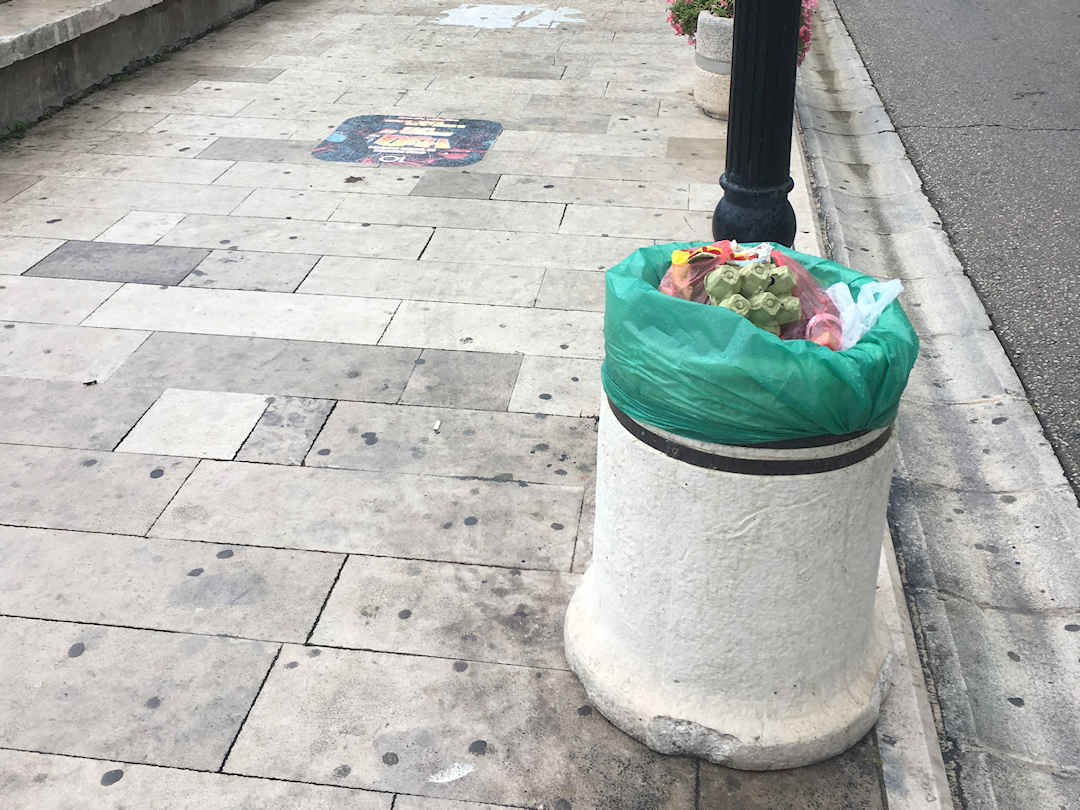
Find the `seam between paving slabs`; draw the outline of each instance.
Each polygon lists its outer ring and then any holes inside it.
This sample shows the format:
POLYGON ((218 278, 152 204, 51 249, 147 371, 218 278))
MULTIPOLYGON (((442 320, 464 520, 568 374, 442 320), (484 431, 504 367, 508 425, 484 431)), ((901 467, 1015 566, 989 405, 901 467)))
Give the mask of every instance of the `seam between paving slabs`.
MULTIPOLYGON (((877 242, 886 244, 881 256, 850 244, 830 174, 829 161, 844 163, 904 163, 912 170, 905 154, 887 150, 880 139, 885 132, 896 135, 859 55, 832 0, 822 0, 819 47, 813 49, 797 97, 807 155, 831 254, 839 261, 880 270, 883 262, 904 278, 918 278, 916 263, 897 246, 886 242, 898 233, 926 237, 931 250, 924 262, 941 269, 929 281, 950 283, 950 293, 973 303, 968 307, 986 315, 945 235, 940 220, 921 189, 909 193, 902 208, 917 212, 922 224, 914 228, 889 227, 882 209, 896 206, 896 194, 867 174, 861 199, 875 220, 877 242), (829 92, 838 103, 849 90, 859 97, 850 103, 849 116, 870 111, 882 121, 879 132, 836 134, 836 122, 822 122, 830 114, 815 107, 812 96, 829 92), (815 64, 821 72, 816 88, 812 83, 815 64)), ((1041 781, 1023 781, 1013 789, 1029 791, 1030 806, 1066 806, 1063 792, 1077 787, 1051 777, 1076 777, 1076 767, 1042 760, 986 743, 987 732, 977 723, 979 706, 969 695, 957 642, 983 649, 1003 634, 989 629, 985 638, 956 636, 945 603, 959 595, 939 588, 927 545, 939 539, 925 532, 920 512, 931 505, 916 497, 906 524, 898 519, 902 505, 890 504, 890 524, 901 542, 899 560, 907 578, 911 564, 922 568, 923 585, 904 588, 930 692, 939 698, 933 714, 949 760, 949 787, 959 806, 1002 807, 989 766, 964 756, 988 754, 1029 766, 1029 773, 1019 776, 1037 779, 1035 772, 1045 775, 1041 781)), ((971 382, 992 359, 1012 370, 999 343, 994 339, 984 348, 972 343, 973 356, 964 368, 949 367, 952 378, 943 382, 945 392, 971 382)), ((1039 492, 1057 491, 1060 463, 1048 446, 1036 440, 1024 442, 1031 461, 1047 474, 1039 492)), ((969 491, 995 495, 1002 487, 990 485, 998 465, 975 455, 969 465, 985 486, 972 489, 926 482, 935 489, 957 493, 969 491)), ((980 614, 1057 617, 1056 608, 1016 611, 958 596, 967 604, 973 604, 980 614)), ((986 442, 985 425, 958 418, 951 440, 962 447, 978 437, 986 442)), ((920 330, 938 337, 950 330, 941 321, 951 315, 920 310, 920 330)), ((930 451, 918 447, 912 461, 922 452, 951 473, 957 466, 939 439, 930 451)), ((964 407, 962 396, 931 403, 937 410, 923 409, 930 424, 938 423, 938 414, 964 407)), ((910 288, 905 297, 915 307, 929 299, 910 288)), ((1003 585, 1023 597, 1029 588, 1022 581, 1003 585)), ((983 665, 969 665, 967 675, 986 677, 983 665)), ((1022 416, 1037 417, 1017 399, 1013 401, 1022 416)), ((926 486, 902 466, 897 475, 926 486)), ((991 520, 999 514, 999 507, 987 509, 991 520)), ((866 239, 867 233, 855 231, 856 239, 866 239)), ((1030 737, 1020 744, 1044 742, 1030 737)), ((972 335, 955 335, 957 340, 971 339, 972 335)), ((1010 740, 1024 736, 1018 730, 1010 740)), ((1018 777, 1005 773, 1003 780, 1018 777)), ((1053 660, 1053 648, 1046 657, 1053 660)))

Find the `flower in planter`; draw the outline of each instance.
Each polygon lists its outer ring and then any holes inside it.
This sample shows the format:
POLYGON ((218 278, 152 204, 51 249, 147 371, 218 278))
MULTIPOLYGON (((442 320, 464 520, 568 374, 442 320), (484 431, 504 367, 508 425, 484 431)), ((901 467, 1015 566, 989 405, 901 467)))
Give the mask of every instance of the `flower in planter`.
MULTIPOLYGON (((729 18, 734 16, 735 0, 667 0, 670 8, 667 14, 667 20, 679 36, 687 36, 690 44, 694 45, 697 26, 697 19, 700 12, 705 11, 714 16, 729 18)), ((818 0, 801 0, 800 27, 798 37, 798 64, 802 63, 811 41, 811 17, 818 7, 818 0)))

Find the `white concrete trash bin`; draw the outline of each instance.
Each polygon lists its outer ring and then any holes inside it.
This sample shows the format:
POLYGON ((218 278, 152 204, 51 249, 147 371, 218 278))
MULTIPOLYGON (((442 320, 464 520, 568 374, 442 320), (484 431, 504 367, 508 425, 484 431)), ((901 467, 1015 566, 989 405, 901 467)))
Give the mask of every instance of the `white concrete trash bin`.
POLYGON ((658 752, 693 755, 736 768, 762 770, 802 766, 833 756, 857 742, 875 724, 887 678, 887 635, 876 605, 876 582, 895 448, 890 427, 855 437, 749 448, 690 440, 635 421, 605 401, 599 422, 596 515, 592 561, 568 608, 565 627, 566 655, 595 706, 614 724, 658 752))

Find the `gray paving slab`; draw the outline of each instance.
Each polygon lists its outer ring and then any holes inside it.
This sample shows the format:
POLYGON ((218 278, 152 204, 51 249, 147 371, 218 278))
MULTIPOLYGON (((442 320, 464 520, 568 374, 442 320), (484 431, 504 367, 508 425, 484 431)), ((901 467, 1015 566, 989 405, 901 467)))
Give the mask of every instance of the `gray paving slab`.
POLYGON ((902 403, 897 422, 901 453, 910 477, 921 482, 956 489, 988 492, 1006 492, 1054 487, 1065 483, 1065 477, 1055 457, 1046 451, 1049 445, 1036 418, 1025 401, 1006 397, 982 402, 948 405, 913 400, 902 403))
POLYGON ((154 388, 159 391, 169 387, 205 390, 221 390, 330 399, 347 399, 395 403, 404 389, 420 350, 304 341, 159 332, 150 336, 118 369, 113 380, 117 385, 154 388))
POLYGON ((595 423, 591 420, 469 410, 343 402, 338 405, 317 438, 305 462, 309 465, 399 473, 476 477, 490 479, 499 476, 518 481, 578 484, 595 468, 595 423))
POLYGON ((425 349, 416 363, 416 367, 400 400, 402 404, 485 410, 506 411, 523 359, 517 355, 425 349))
POLYGON ((478 171, 464 170, 428 170, 409 193, 414 196, 486 199, 490 198, 501 175, 484 173, 482 160, 478 171))
POLYGON ((181 286, 284 292, 294 292, 318 260, 317 256, 300 254, 219 250, 214 250, 181 282, 181 286))
POLYGON ((205 634, 288 641, 303 643, 311 630, 343 560, 339 555, 109 535, 0 526, 0 613, 35 618, 205 634))
POLYGON ((111 210, 81 209, 71 206, 0 203, 0 233, 7 236, 19 236, 52 239, 92 240, 121 218, 127 211, 116 209, 111 210))
POLYGON ((211 770, 218 769, 278 649, 276 644, 87 625, 6 618, 0 620, 0 635, 5 653, 3 665, 5 688, 0 695, 0 714, 6 719, 0 737, 2 747, 211 770))
POLYGON ((0 323, 0 376, 46 379, 88 383, 105 381, 146 339, 148 333, 132 330, 93 329, 79 326, 14 323, 0 323))
POLYGON ((579 271, 550 268, 546 271, 536 303, 536 307, 569 310, 603 311, 605 288, 604 274, 594 271, 579 271))
POLYGON ((136 329, 342 343, 373 344, 378 341, 396 309, 397 302, 389 299, 371 299, 356 297, 297 295, 285 293, 182 287, 162 287, 139 284, 127 284, 114 294, 85 321, 86 325, 131 330, 136 329))
POLYGON ((909 379, 905 396, 936 402, 951 403, 984 400, 1000 397, 1023 397, 1023 387, 994 333, 988 330, 962 336, 952 335, 920 335, 919 357, 909 379), (969 374, 971 368, 979 368, 979 375, 969 374))
POLYGON ((574 558, 571 570, 576 573, 584 573, 591 561, 593 546, 593 538, 596 508, 596 487, 594 478, 585 483, 582 509, 579 520, 578 534, 576 538, 574 558))
POLYGON ((110 137, 88 150, 93 153, 154 156, 195 156, 214 141, 213 136, 186 135, 177 133, 139 132, 122 134, 108 133, 110 137))
POLYGON ((210 159, 244 161, 256 161, 268 163, 303 163, 316 160, 312 155, 312 150, 317 143, 307 143, 276 138, 251 138, 219 137, 197 155, 197 159, 210 159))
POLYGON ((120 286, 114 283, 68 279, 34 278, 22 276, 0 279, 0 320, 77 325, 120 286))
POLYGON ((414 189, 413 196, 358 194, 348 195, 333 212, 331 219, 337 221, 421 225, 440 227, 469 228, 481 224, 490 229, 548 233, 557 232, 564 208, 561 204, 427 196, 418 196, 414 189))
POLYGON ((31 268, 25 275, 149 284, 177 284, 208 256, 208 250, 201 249, 95 242, 69 241, 31 268))
POLYGON ((1030 807, 1036 802, 1045 807, 1070 808, 1080 806, 1080 780, 1070 772, 1056 769, 1047 771, 1041 768, 1028 767, 1023 763, 1010 757, 981 752, 968 752, 957 756, 959 768, 967 775, 985 780, 991 791, 998 806, 1011 808, 1030 807))
POLYGON ((602 205, 661 208, 687 210, 689 190, 687 185, 667 182, 615 180, 511 175, 502 176, 492 195, 493 199, 548 202, 575 203, 602 205))
POLYGON ((0 514, 6 524, 37 527, 144 535, 195 466, 194 460, 140 455, 124 455, 91 451, 0 444, 0 514))
POLYGON ((554 668, 566 669, 562 646, 563 616, 578 577, 563 573, 355 556, 351 556, 343 569, 311 639, 312 644, 554 668))
POLYGON ((300 220, 325 221, 329 219, 345 198, 364 195, 352 195, 340 192, 286 189, 255 189, 231 214, 235 216, 242 216, 280 220, 300 220))
POLYGON ((518 353, 536 355, 595 358, 603 357, 601 313, 592 312, 433 302, 403 301, 380 340, 381 345, 408 346, 486 352, 518 353))
POLYGON ((221 774, 16 751, 0 751, 0 793, 16 807, 43 810, 75 810, 89 805, 99 810, 200 810, 212 807, 279 810, 389 810, 394 795, 326 786, 309 785, 265 779, 253 779, 221 774))
POLYGON ((103 242, 122 243, 128 245, 153 245, 180 222, 185 216, 180 213, 133 211, 123 217, 96 238, 94 242, 103 242))
POLYGON ((293 397, 266 397, 267 404, 264 412, 236 454, 237 460, 267 463, 300 465, 335 403, 331 400, 293 397))
POLYGON ((568 570, 572 553, 572 525, 575 529, 581 500, 581 488, 454 479, 434 476, 401 476, 384 473, 204 461, 155 524, 152 536, 195 539, 220 542, 556 570, 568 570), (259 493, 257 498, 236 498, 235 492, 259 493), (563 524, 563 530, 551 529, 553 523, 563 524))
POLYGON ((464 802, 427 797, 398 794, 395 804, 396 810, 498 810, 498 806, 484 803, 464 802))
POLYGON ((409 298, 448 302, 529 306, 535 302, 543 274, 543 268, 514 265, 501 265, 498 273, 490 274, 488 266, 477 262, 406 261, 389 259, 324 256, 305 280, 298 291, 305 293, 395 298, 409 298))
POLYGON ((88 387, 82 383, 5 377, 0 379, 0 412, 5 416, 0 422, 0 442, 111 451, 156 399, 158 393, 150 388, 118 386, 109 382, 88 387))
POLYGON ((510 400, 509 410, 530 413, 538 413, 569 416, 592 417, 598 415, 602 393, 600 381, 601 360, 527 356, 524 360, 510 400))
MULTIPOLYGON (((38 205, 53 204, 105 209, 138 209, 144 211, 215 214, 227 214, 248 196, 250 189, 200 185, 182 182, 153 182, 142 180, 113 180, 103 184, 99 178, 48 177, 13 200, 38 205)), ((113 149, 122 148, 114 142, 113 149)), ((134 150, 129 148, 128 155, 134 150)))
POLYGON ((31 175, 9 174, 0 174, 0 202, 6 201, 14 197, 21 192, 37 183, 42 178, 39 176, 31 175))
POLYGON ((226 459, 232 459, 266 409, 268 397, 258 394, 167 388, 116 448, 117 452, 226 459))
POLYGON ((905 310, 919 334, 948 334, 966 336, 991 328, 991 323, 985 310, 967 278, 960 275, 943 274, 903 281, 908 292, 905 310))
POLYGON ((682 137, 674 136, 668 138, 665 156, 670 159, 691 161, 696 160, 715 160, 724 156, 726 149, 726 138, 690 137, 682 137))
POLYGON ((375 789, 500 804, 621 810, 632 807, 689 810, 694 802, 695 765, 692 760, 656 755, 613 727, 591 708, 576 678, 568 672, 362 652, 324 649, 314 658, 299 648, 285 647, 225 766, 227 771, 307 780, 340 771, 340 783, 375 789), (337 728, 349 728, 349 734, 332 733, 337 728))
POLYGON ((62 240, 30 237, 10 236, 0 236, 0 274, 18 275, 24 272, 50 253, 63 244, 62 240))
POLYGON ((812 766, 775 772, 756 772, 736 771, 702 762, 700 782, 700 807, 705 808, 737 808, 741 810, 772 810, 783 807, 787 810, 831 810, 838 807, 847 810, 885 810, 876 763, 877 753, 872 733, 846 753, 812 766))

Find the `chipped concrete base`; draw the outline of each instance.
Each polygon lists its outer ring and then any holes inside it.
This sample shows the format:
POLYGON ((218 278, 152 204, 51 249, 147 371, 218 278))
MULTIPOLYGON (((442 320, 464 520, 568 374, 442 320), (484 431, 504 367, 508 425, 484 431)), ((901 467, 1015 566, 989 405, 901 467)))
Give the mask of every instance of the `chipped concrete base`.
MULTIPOLYGON (((745 475, 705 469, 680 462, 642 443, 618 423, 605 402, 598 435, 597 511, 592 562, 568 609, 565 628, 566 657, 597 708, 617 726, 661 753, 694 755, 735 768, 763 770, 797 767, 826 759, 853 745, 875 724, 888 676, 889 642, 876 592, 886 502, 894 456, 894 439, 863 462, 815 476, 745 475)), ((709 451, 758 458, 822 457, 852 449, 750 450, 679 439, 680 443, 709 451)))
POLYGON ((730 75, 710 72, 695 66, 694 71, 693 93, 695 104, 707 115, 714 118, 726 119, 728 115, 728 109, 730 85, 730 75))

